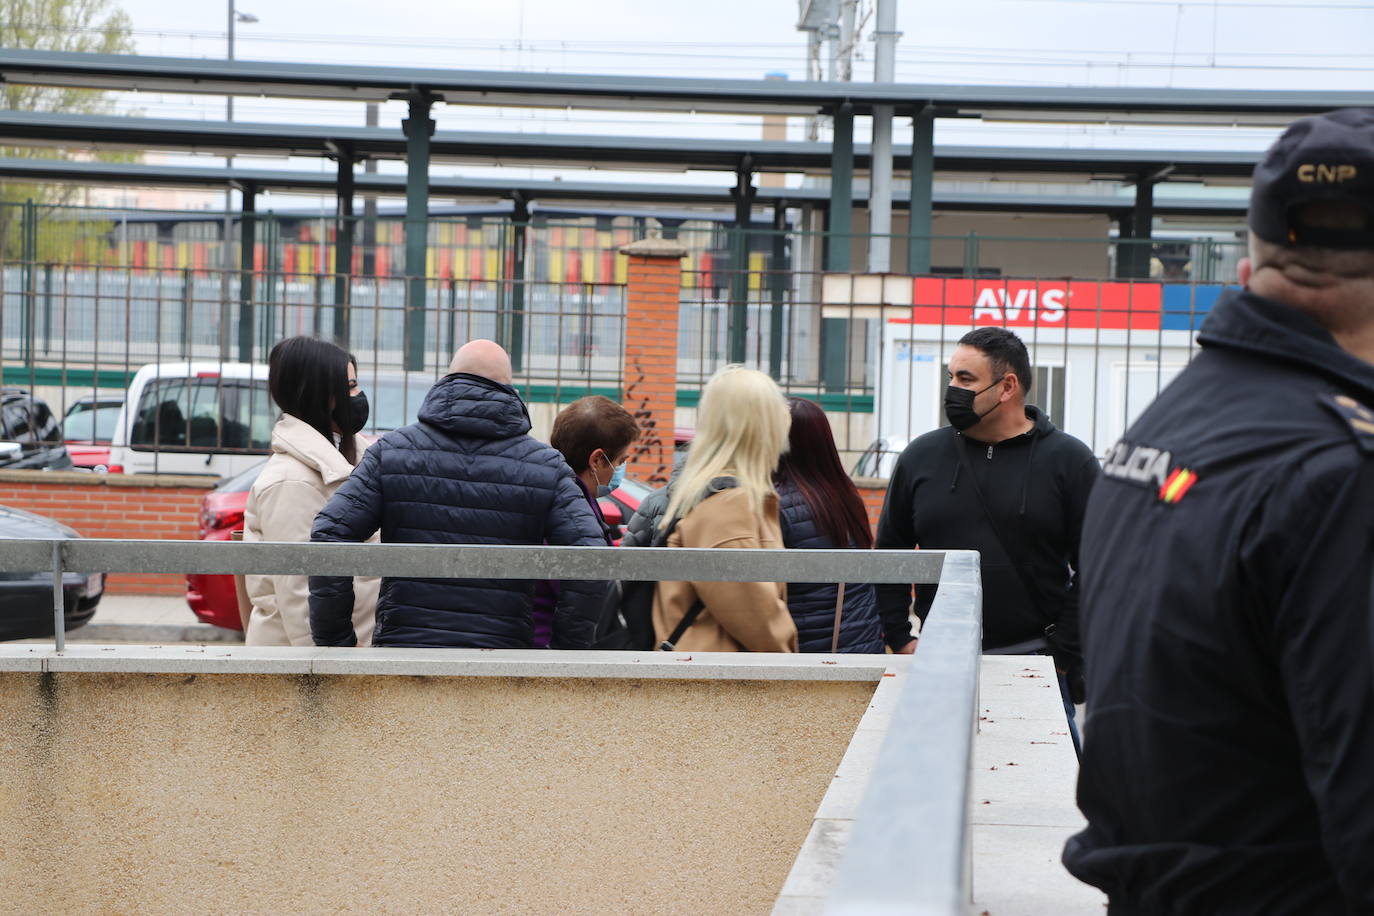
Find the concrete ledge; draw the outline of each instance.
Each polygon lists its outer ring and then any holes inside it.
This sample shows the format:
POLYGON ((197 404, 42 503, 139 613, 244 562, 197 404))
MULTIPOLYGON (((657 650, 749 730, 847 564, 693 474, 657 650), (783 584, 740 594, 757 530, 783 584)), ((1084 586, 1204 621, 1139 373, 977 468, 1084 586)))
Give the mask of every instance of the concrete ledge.
POLYGON ((69 645, 61 654, 48 646, 0 646, 0 672, 13 671, 168 674, 261 674, 459 677, 575 678, 876 682, 906 670, 910 656, 797 655, 734 653, 689 653, 522 650, 248 647, 223 644, 199 646, 123 646, 69 645))
POLYGON ((171 624, 103 623, 98 620, 67 632, 68 641, 113 642, 144 645, 156 645, 166 643, 231 644, 243 644, 243 632, 200 623, 171 624))
MULTIPOLYGON (((971 913, 1019 913, 1049 916, 1101 914, 1106 902, 1103 894, 1071 877, 1058 861, 1065 840, 1085 824, 1074 802, 1077 767, 1050 659, 1039 656, 984 656, 979 669, 980 729, 974 743, 972 802, 969 824, 973 855, 971 913)), ((773 916, 806 916, 823 912, 906 673, 895 671, 880 684, 818 808, 810 830, 774 906, 773 916)))
POLYGON ((24 470, 0 470, 0 482, 54 485, 103 486, 115 487, 176 488, 211 489, 220 483, 221 479, 218 475, 152 474, 103 474, 86 471, 24 470))

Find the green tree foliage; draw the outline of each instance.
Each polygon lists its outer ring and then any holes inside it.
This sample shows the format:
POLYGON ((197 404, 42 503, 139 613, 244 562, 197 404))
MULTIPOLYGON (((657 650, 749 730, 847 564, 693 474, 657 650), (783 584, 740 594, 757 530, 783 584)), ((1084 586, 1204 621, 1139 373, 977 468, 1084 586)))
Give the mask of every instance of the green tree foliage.
MULTIPOLYGON (((0 47, 86 53, 131 53, 134 49, 130 18, 111 0, 0 0, 0 47)), ((69 203, 77 189, 69 185, 0 181, 0 251, 6 259, 22 257, 23 234, 19 229, 26 200, 40 204, 36 255, 39 260, 67 260, 75 239, 100 228, 80 225, 75 212, 61 214, 53 208, 69 203)), ((4 83, 0 88, 7 110, 98 114, 113 112, 115 103, 110 92, 4 83)), ((0 156, 19 158, 97 158, 102 160, 127 161, 136 156, 126 153, 93 153, 88 149, 66 149, 51 147, 0 147, 0 156)))

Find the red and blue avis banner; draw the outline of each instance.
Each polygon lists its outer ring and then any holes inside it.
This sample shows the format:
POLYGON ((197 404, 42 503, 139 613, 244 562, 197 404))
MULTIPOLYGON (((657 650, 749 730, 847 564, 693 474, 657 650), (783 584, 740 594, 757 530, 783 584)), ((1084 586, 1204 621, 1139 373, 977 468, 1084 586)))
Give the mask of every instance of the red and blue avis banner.
POLYGON ((1145 281, 1017 280, 916 277, 913 283, 913 307, 911 323, 924 325, 997 326, 1028 328, 1046 328, 1160 330, 1164 283, 1145 281))

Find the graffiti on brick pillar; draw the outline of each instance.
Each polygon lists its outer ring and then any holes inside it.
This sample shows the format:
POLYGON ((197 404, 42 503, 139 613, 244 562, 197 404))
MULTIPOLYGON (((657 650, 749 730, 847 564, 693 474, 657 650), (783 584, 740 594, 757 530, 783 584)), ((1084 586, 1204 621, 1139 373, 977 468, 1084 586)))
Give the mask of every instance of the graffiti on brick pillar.
POLYGON ((662 460, 664 454, 663 441, 654 412, 650 408, 650 397, 646 395, 637 399, 636 389, 646 381, 646 374, 636 360, 633 365, 627 367, 626 378, 631 380, 625 390, 626 402, 640 430, 640 436, 633 449, 631 459, 639 468, 656 461, 660 462, 644 477, 644 482, 656 486, 666 485, 669 481, 672 463, 665 464, 662 460))

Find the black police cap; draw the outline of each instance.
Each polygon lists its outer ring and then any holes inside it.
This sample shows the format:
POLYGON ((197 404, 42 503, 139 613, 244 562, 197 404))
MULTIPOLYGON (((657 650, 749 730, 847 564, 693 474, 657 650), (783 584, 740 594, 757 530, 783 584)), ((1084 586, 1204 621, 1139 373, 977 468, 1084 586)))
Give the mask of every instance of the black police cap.
POLYGON ((1374 249, 1374 108, 1347 108, 1294 122, 1268 151, 1254 172, 1248 219, 1249 228, 1262 240, 1286 246, 1374 249), (1364 214, 1363 228, 1336 228, 1302 223, 1302 205, 1324 201, 1353 204, 1364 214))

